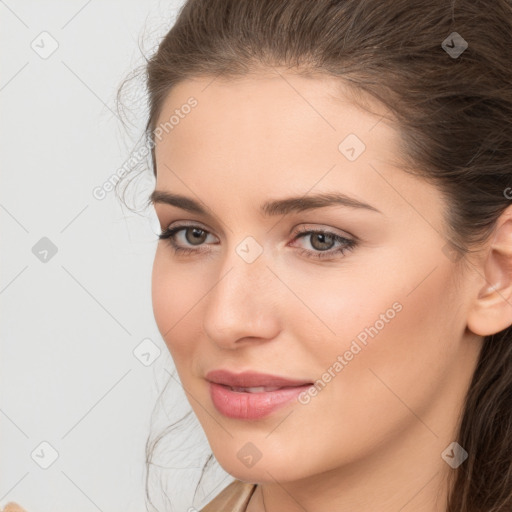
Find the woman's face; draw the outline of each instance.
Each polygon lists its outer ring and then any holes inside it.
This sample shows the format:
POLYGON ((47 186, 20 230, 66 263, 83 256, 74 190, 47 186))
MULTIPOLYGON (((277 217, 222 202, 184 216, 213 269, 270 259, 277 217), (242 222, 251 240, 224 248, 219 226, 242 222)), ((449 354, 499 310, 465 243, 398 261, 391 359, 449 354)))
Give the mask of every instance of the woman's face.
MULTIPOLYGON (((444 235, 443 198, 437 189, 391 164, 398 154, 398 133, 385 120, 358 109, 336 79, 307 78, 285 73, 273 76, 260 74, 229 82, 210 78, 183 81, 168 95, 158 121, 156 145, 157 178, 154 204, 162 230, 182 227, 169 239, 159 240, 154 262, 152 285, 154 316, 174 360, 179 377, 216 457, 225 470, 244 481, 295 480, 371 459, 393 446, 406 446, 420 457, 437 457, 455 436, 454 426, 481 347, 480 338, 465 329, 470 297, 466 293, 468 280, 458 271, 444 235), (221 369, 237 374, 248 371, 274 375, 307 385, 280 391, 237 392, 209 382, 207 373, 221 369), (166 202, 165 194, 184 196, 181 207, 166 202), (171 240, 184 251, 175 253, 171 240), (335 202, 335 194, 346 199, 335 202)), ((277 384, 268 380, 238 382, 250 386, 277 384)))

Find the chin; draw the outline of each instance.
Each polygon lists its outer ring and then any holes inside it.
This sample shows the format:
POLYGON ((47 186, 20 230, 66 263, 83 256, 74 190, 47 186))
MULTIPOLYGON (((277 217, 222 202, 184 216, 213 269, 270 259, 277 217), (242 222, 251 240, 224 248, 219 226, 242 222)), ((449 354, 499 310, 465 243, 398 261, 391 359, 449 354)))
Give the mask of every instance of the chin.
POLYGON ((297 463, 300 459, 291 464, 274 453, 266 458, 262 453, 261 458, 251 465, 250 459, 244 463, 244 452, 238 449, 234 453, 226 453, 225 448, 223 452, 218 454, 214 452, 215 458, 224 470, 235 478, 242 481, 253 483, 275 483, 276 480, 280 482, 292 481, 300 479, 308 476, 306 469, 298 466, 297 463), (302 469, 305 471, 302 475, 302 469))

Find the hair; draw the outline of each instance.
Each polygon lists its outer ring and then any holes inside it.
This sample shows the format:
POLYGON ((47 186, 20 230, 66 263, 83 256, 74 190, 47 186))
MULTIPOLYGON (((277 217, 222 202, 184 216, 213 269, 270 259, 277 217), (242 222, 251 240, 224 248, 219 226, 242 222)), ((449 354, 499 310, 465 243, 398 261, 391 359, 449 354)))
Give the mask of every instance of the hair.
MULTIPOLYGON (((309 0, 188 0, 181 8, 175 22, 145 66, 148 101, 148 115, 144 134, 151 147, 151 164, 156 177, 154 132, 164 101, 173 87, 184 80, 205 77, 232 80, 278 66, 305 76, 339 78, 367 110, 364 98, 376 99, 392 113, 400 139, 400 156, 403 169, 436 185, 446 199, 449 207, 443 212, 448 232, 447 241, 461 265, 469 265, 467 254, 490 238, 498 218, 510 204, 511 197, 505 192, 512 182, 512 0, 309 0), (449 55, 442 43, 456 31, 469 45, 460 56, 449 55)), ((510 327, 484 338, 481 353, 460 414, 457 441, 468 452, 468 458, 452 474, 446 512, 510 512, 512 508, 512 331, 510 327)), ((149 469, 153 444, 147 443, 146 461, 149 469)))

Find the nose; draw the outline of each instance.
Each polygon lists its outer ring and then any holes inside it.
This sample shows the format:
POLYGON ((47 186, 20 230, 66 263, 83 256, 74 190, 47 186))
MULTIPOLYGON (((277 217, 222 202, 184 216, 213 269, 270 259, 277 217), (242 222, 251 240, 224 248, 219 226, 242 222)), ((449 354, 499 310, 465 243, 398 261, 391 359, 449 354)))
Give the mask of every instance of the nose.
POLYGON ((280 327, 279 318, 279 281, 267 267, 263 255, 251 263, 245 261, 232 249, 230 257, 226 258, 207 297, 204 311, 203 326, 206 336, 218 346, 225 349, 236 349, 247 342, 251 342, 274 339, 279 332, 280 327))

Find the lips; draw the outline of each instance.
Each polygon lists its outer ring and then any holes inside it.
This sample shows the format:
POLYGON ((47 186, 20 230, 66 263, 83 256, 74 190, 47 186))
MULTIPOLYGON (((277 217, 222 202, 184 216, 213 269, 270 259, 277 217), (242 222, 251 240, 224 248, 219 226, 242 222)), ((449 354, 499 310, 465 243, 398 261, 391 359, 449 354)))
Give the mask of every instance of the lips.
MULTIPOLYGON (((248 371, 236 374, 226 370, 219 369, 210 371, 206 374, 205 378, 211 382, 224 385, 233 388, 237 388, 245 390, 249 390, 252 388, 266 388, 260 391, 270 391, 287 387, 296 387, 308 384, 312 384, 312 381, 304 380, 291 379, 269 374, 248 371)), ((257 391, 248 391, 252 393, 257 391)))
POLYGON ((242 373, 235 374, 226 370, 214 370, 206 374, 206 378, 209 382, 210 397, 215 408, 226 417, 241 420, 256 420, 261 419, 292 402, 305 390, 312 385, 311 381, 291 379, 278 376, 247 371, 242 373))

